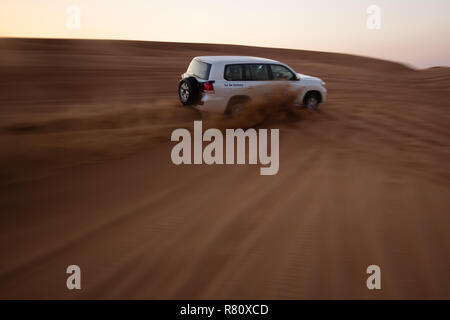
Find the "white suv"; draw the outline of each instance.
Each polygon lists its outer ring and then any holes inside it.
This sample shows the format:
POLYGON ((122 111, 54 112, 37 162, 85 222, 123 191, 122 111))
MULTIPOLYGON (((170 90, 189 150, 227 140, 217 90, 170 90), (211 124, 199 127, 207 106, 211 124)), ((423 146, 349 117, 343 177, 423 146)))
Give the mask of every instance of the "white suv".
POLYGON ((298 89, 299 95, 294 104, 303 105, 311 109, 316 109, 320 103, 325 102, 327 92, 321 79, 297 73, 287 65, 274 60, 254 57, 232 56, 200 56, 193 59, 190 64, 187 71, 181 75, 178 90, 180 101, 185 105, 191 105, 202 111, 222 112, 226 114, 232 114, 236 113, 257 94, 282 80, 287 81, 298 89))

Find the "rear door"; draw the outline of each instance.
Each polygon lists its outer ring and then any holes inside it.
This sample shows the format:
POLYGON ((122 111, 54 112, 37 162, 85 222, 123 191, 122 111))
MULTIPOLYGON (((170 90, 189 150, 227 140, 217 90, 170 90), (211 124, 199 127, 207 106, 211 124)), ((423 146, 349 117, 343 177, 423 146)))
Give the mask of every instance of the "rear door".
POLYGON ((268 64, 260 63, 245 64, 245 79, 248 86, 248 91, 250 96, 254 97, 266 94, 266 93, 270 92, 270 87, 272 83, 270 70, 268 64))
POLYGON ((216 90, 219 95, 226 97, 227 101, 231 97, 237 95, 246 95, 247 85, 246 81, 244 81, 244 73, 245 69, 243 64, 225 64, 223 73, 224 72, 223 76, 224 80, 216 81, 217 85, 215 85, 216 90))

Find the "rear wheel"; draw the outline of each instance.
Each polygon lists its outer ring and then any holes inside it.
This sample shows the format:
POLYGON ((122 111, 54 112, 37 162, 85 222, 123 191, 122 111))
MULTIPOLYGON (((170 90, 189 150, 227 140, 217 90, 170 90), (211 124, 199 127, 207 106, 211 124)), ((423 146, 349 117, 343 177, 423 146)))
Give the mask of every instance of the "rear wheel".
POLYGON ((238 117, 240 113, 244 110, 245 106, 245 104, 241 103, 236 103, 230 107, 230 110, 229 115, 234 118, 238 117))
POLYGON ((198 100, 200 92, 199 88, 199 84, 197 80, 191 76, 180 81, 178 89, 179 98, 182 104, 185 105, 192 105, 198 100))
POLYGON ((236 96, 231 98, 226 109, 225 114, 231 117, 235 118, 239 116, 246 107, 250 101, 250 98, 246 96, 236 96))

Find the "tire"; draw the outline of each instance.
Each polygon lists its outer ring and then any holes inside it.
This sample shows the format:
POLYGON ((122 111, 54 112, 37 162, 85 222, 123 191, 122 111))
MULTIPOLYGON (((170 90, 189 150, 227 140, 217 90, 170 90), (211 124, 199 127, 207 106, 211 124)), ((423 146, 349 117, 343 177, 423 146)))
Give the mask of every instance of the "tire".
POLYGON ((245 104, 243 103, 237 103, 230 106, 229 112, 229 116, 233 118, 237 118, 242 111, 245 107, 245 104))
POLYGON ((178 92, 179 98, 182 104, 185 105, 190 105, 194 104, 199 100, 200 94, 199 84, 197 80, 191 76, 180 81, 178 88, 178 92))
POLYGON ((312 93, 308 93, 304 99, 304 102, 305 108, 313 110, 317 110, 319 106, 320 102, 320 97, 317 93, 313 92, 312 93))
POLYGON ((230 100, 226 109, 225 114, 230 117, 234 118, 238 117, 241 112, 245 109, 246 105, 250 102, 250 98, 249 98, 245 96, 237 96, 239 97, 234 97, 230 100))

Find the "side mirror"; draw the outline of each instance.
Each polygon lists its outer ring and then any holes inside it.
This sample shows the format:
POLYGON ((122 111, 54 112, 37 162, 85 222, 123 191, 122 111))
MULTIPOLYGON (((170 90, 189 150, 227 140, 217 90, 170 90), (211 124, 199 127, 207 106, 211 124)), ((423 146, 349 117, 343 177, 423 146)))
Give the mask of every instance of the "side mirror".
POLYGON ((296 79, 300 81, 301 79, 300 73, 299 75, 297 72, 296 77, 296 79))

